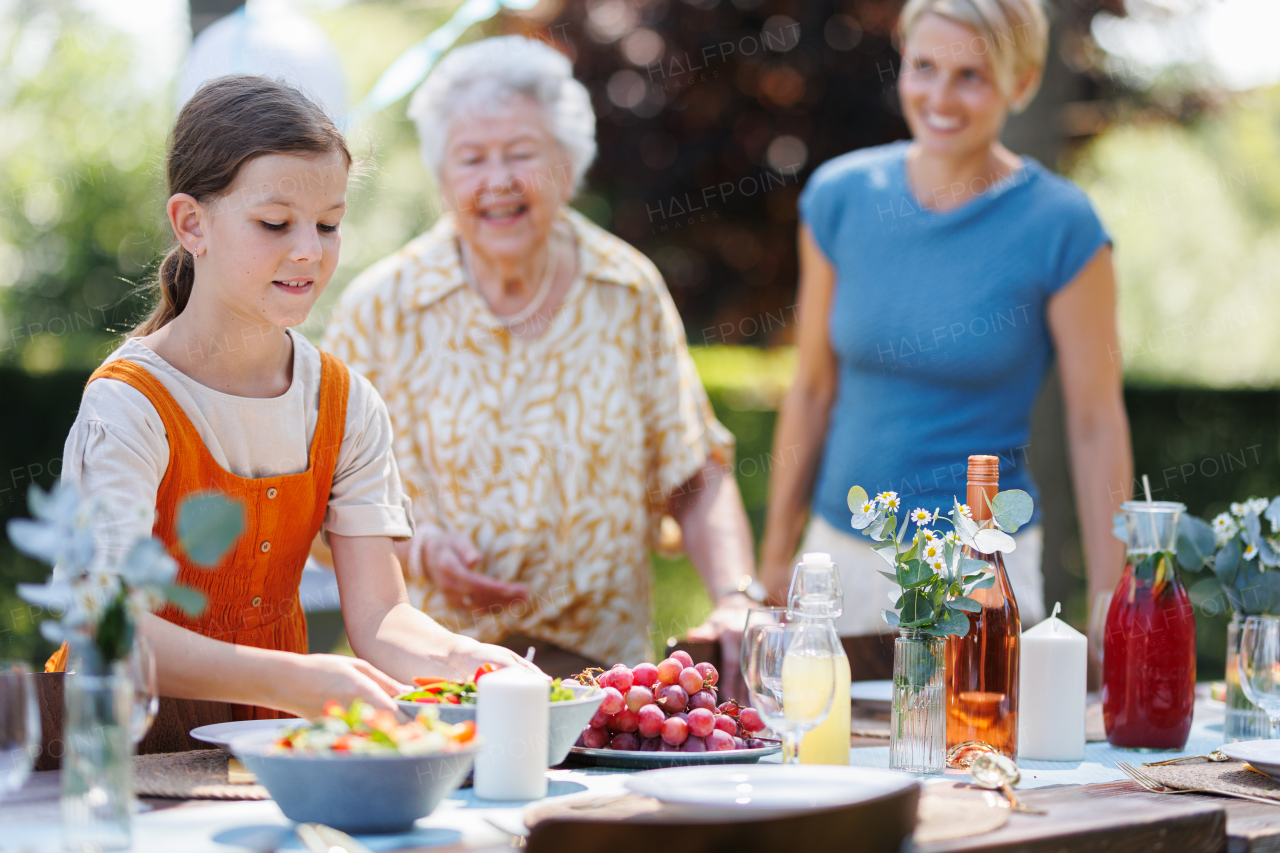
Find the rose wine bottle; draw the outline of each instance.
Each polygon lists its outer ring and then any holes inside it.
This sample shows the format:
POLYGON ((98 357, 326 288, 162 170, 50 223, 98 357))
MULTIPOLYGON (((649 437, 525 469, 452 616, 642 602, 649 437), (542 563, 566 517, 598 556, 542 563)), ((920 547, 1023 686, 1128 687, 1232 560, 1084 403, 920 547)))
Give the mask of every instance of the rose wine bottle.
MULTIPOLYGON (((986 743, 1011 759, 1016 758, 1020 629, 1018 606, 999 551, 987 556, 966 548, 965 557, 987 562, 987 571, 996 578, 992 587, 974 591, 971 596, 981 605, 981 612, 967 614, 971 627, 965 636, 947 636, 946 644, 947 748, 968 742, 986 743)), ((998 456, 977 455, 969 457, 966 501, 979 528, 992 526, 990 503, 998 491, 998 456)))

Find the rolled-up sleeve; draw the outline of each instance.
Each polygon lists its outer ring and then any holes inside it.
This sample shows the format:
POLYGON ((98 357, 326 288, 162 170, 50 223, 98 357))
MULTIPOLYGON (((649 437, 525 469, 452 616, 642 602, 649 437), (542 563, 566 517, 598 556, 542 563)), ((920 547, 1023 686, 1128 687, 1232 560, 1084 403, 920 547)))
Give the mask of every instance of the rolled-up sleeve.
POLYGON ((386 406, 369 381, 352 370, 344 440, 338 459, 324 524, 325 532, 347 536, 389 536, 393 538, 409 538, 413 532, 410 505, 402 486, 400 474, 392 448, 392 428, 386 406))

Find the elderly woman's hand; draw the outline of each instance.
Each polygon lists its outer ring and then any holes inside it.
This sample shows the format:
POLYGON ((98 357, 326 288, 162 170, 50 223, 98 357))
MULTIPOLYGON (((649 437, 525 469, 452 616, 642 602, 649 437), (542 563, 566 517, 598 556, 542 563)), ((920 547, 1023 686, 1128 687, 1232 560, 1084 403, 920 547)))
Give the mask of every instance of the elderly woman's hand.
POLYGON ((748 702, 749 698, 740 670, 741 640, 748 612, 751 608, 761 606, 742 595, 732 595, 724 598, 700 625, 687 632, 687 639, 693 641, 719 641, 721 650, 720 691, 722 696, 748 702))
POLYGON ((455 531, 444 531, 437 528, 423 528, 416 533, 409 545, 408 563, 411 577, 422 577, 441 591, 448 603, 454 608, 465 609, 505 606, 517 601, 528 601, 529 593, 526 584, 508 583, 489 578, 473 569, 480 560, 479 551, 467 537, 455 531))

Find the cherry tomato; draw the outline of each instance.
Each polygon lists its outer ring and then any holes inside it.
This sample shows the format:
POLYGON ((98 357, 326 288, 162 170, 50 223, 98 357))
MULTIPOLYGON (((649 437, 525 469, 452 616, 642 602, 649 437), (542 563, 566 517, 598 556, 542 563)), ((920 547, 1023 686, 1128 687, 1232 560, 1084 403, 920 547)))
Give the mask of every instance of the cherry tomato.
POLYGON ((421 697, 414 700, 415 702, 423 704, 440 704, 440 699, 436 697, 421 697))
POLYGON ((447 683, 447 679, 439 677, 416 677, 412 679, 414 684, 420 687, 425 687, 447 683))
POLYGON ((482 675, 502 669, 502 667, 493 663, 484 663, 476 671, 473 677, 472 681, 475 682, 479 680, 482 675))
POLYGON ((460 698, 456 694, 452 694, 444 697, 444 701, 450 704, 460 704, 460 698))

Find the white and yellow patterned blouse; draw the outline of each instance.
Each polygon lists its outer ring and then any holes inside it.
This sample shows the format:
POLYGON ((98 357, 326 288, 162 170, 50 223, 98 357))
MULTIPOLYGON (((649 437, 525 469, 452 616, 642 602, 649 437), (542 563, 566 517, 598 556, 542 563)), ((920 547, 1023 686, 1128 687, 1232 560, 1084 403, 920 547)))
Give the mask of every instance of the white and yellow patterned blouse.
POLYGON ((530 604, 467 612, 450 607, 441 593, 419 581, 410 584, 413 602, 450 629, 490 642, 519 631, 569 648, 608 664, 650 659, 650 553, 667 498, 711 459, 730 462, 733 438, 715 419, 686 346, 680 318, 657 269, 643 254, 571 211, 565 212, 578 244, 578 274, 549 326, 536 339, 510 336, 462 274, 451 217, 366 271, 344 293, 322 345, 368 378, 386 401, 395 433, 394 449, 416 519, 456 530, 471 538, 482 555, 478 570, 493 578, 529 585, 530 604))

